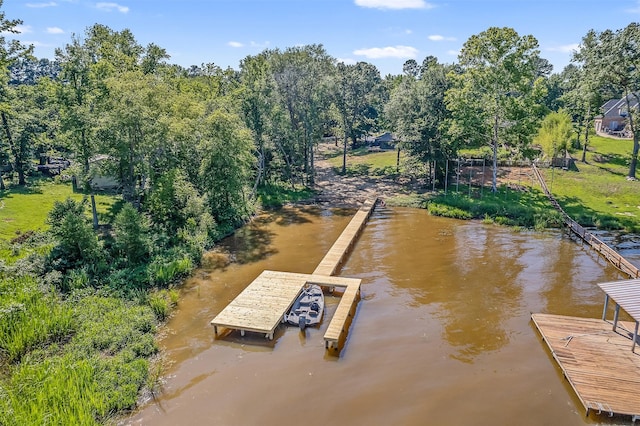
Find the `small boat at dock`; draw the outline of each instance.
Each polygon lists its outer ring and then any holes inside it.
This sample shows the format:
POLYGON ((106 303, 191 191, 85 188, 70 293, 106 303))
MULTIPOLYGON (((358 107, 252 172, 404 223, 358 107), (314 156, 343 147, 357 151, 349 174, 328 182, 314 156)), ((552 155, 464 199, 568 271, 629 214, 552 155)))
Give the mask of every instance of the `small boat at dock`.
POLYGON ((324 296, 321 288, 317 285, 310 285, 304 287, 292 306, 290 310, 286 315, 286 321, 291 324, 299 326, 302 331, 308 326, 313 326, 320 323, 322 319, 324 308, 324 296))

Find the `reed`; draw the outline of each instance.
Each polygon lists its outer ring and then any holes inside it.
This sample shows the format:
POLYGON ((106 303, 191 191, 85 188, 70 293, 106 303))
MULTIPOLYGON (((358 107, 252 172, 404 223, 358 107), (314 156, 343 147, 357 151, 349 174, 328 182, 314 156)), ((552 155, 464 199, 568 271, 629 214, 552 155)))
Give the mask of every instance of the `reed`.
POLYGON ((20 277, 22 278, 5 279, 0 282, 0 350, 3 360, 7 363, 13 363, 18 361, 30 350, 48 343, 60 340, 69 335, 74 329, 75 323, 72 310, 68 304, 62 302, 55 293, 49 293, 43 294, 38 288, 37 283, 32 277, 20 277))

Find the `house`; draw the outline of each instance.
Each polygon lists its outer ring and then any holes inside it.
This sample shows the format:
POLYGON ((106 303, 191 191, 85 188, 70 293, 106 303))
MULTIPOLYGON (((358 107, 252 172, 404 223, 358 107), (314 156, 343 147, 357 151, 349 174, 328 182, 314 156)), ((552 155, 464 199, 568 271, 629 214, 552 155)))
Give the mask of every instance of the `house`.
MULTIPOLYGON (((613 99, 606 102, 601 108, 603 114, 596 117, 594 121, 595 129, 597 133, 604 133, 622 136, 624 133, 627 122, 628 113, 627 100, 626 97, 621 99, 613 99)), ((639 107, 637 94, 628 94, 629 106, 632 109, 638 110, 639 107)))
POLYGON ((394 149, 394 144, 397 140, 393 134, 389 132, 386 132, 376 137, 371 139, 367 137, 367 141, 370 148, 378 148, 382 150, 390 149, 394 149))

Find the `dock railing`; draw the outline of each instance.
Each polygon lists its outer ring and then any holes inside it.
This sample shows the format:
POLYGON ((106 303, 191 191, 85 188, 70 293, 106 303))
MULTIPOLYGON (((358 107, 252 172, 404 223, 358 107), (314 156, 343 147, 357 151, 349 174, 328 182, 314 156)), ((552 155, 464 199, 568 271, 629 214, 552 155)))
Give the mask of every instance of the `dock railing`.
POLYGON ((570 232, 578 236, 622 272, 626 274, 631 278, 640 278, 640 270, 621 255, 593 234, 588 231, 569 216, 562 208, 549 190, 544 179, 535 164, 532 164, 532 168, 544 192, 554 207, 562 214, 564 223, 570 232))

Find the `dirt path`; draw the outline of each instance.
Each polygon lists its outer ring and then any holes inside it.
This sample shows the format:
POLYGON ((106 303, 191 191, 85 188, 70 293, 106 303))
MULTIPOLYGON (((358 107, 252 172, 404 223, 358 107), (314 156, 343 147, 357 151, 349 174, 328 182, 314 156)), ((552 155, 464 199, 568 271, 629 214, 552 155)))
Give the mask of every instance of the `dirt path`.
POLYGON ((318 192, 313 202, 320 203, 327 203, 339 207, 353 207, 361 205, 364 201, 379 196, 382 200, 404 195, 410 195, 422 192, 416 183, 396 181, 390 178, 372 178, 368 176, 343 176, 336 173, 328 158, 340 152, 340 148, 331 143, 320 143, 317 153, 315 165, 316 173, 316 184, 315 188, 318 192))

